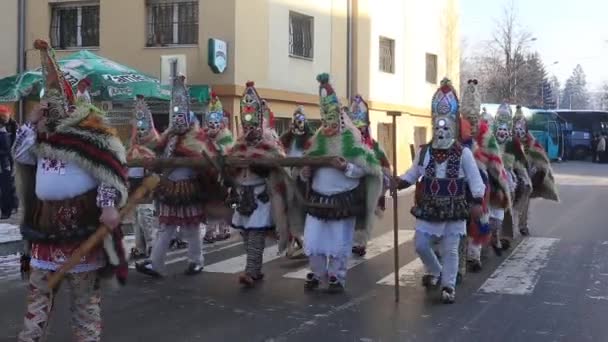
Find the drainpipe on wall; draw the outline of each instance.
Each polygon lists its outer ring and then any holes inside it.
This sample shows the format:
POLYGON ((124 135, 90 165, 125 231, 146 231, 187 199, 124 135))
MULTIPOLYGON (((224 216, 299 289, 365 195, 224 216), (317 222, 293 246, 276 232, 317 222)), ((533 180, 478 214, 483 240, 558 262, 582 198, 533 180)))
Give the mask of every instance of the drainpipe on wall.
POLYGON ((347 97, 350 101, 353 95, 353 7, 352 0, 347 0, 347 62, 346 78, 347 88, 347 97))
MULTIPOLYGON (((26 17, 26 0, 18 0, 18 30, 17 53, 17 71, 19 75, 25 71, 25 39, 26 17)), ((22 123, 24 119, 24 102, 21 98, 18 103, 18 114, 19 122, 22 123)))

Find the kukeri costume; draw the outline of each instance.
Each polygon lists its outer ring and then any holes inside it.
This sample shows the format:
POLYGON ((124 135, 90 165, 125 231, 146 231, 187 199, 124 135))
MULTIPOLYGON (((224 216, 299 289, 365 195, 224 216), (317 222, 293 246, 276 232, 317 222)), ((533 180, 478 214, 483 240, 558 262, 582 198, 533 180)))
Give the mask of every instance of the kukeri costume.
MULTIPOLYGON (((286 255, 290 258, 294 258, 300 256, 303 251, 303 242, 302 238, 303 234, 304 218, 303 214, 305 210, 301 198, 297 195, 296 191, 300 191, 301 194, 305 193, 305 184, 299 177, 299 169, 290 167, 287 171, 291 177, 291 180, 294 184, 288 188, 287 198, 288 216, 289 224, 287 225, 288 231, 284 232, 279 232, 279 251, 287 250, 286 255)), ((303 157, 305 144, 312 137, 313 132, 308 123, 303 106, 298 106, 293 114, 291 129, 283 134, 280 139, 288 157, 303 157)))
POLYGON ((322 167, 312 171, 311 182, 308 200, 309 204, 305 221, 304 245, 305 251, 309 258, 312 272, 307 275, 305 288, 314 289, 324 282, 329 282, 329 290, 342 291, 346 280, 348 259, 351 253, 355 230, 370 231, 374 222, 375 212, 382 189, 382 167, 371 149, 362 143, 361 133, 341 110, 338 98, 329 82, 329 74, 321 74, 316 78, 319 82, 320 106, 322 125, 309 142, 304 155, 309 157, 328 156, 342 157, 345 161, 343 170, 332 167, 322 167))
MULTIPOLYGON (((463 91, 460 111, 471 133, 466 134, 465 130, 461 130, 463 141, 472 151, 481 174, 486 186, 486 196, 484 196, 484 214, 480 220, 469 220, 467 258, 473 271, 479 271, 481 267, 481 250, 483 245, 490 241, 491 236, 496 233, 501 226, 504 214, 504 210, 510 208, 511 204, 509 178, 503 164, 501 151, 494 135, 487 123, 481 119, 480 111, 481 103, 480 95, 477 89, 478 80, 469 80, 463 91)), ((500 255, 502 251, 496 243, 492 245, 496 253, 500 255)))
MULTIPOLYGON (((278 168, 247 167, 234 170, 234 181, 237 195, 236 204, 236 210, 232 218, 232 227, 241 230, 247 257, 246 269, 239 277, 239 282, 246 286, 254 286, 257 281, 263 279, 262 266, 266 235, 275 229, 280 232, 287 231, 286 187, 285 172, 278 168)), ((245 90, 240 103, 240 111, 243 133, 229 152, 227 156, 253 159, 262 157, 273 158, 281 158, 286 156, 277 134, 271 126, 272 114, 266 102, 258 94, 253 82, 247 82, 245 90)))
POLYGON ((522 198, 521 209, 519 212, 519 220, 518 224, 521 235, 529 235, 528 219, 529 211, 529 200, 532 198, 541 198, 554 201, 559 201, 559 198, 550 162, 544 149, 541 144, 536 141, 532 134, 528 132, 527 122, 520 105, 518 106, 513 118, 513 138, 515 144, 521 145, 525 153, 528 166, 528 172, 532 187, 532 191, 530 195, 522 198))
POLYGON ((493 238, 497 246, 505 250, 509 248, 513 237, 512 228, 512 217, 514 210, 518 210, 521 200, 529 195, 531 189, 531 185, 527 170, 527 162, 525 154, 520 144, 516 144, 511 137, 512 127, 512 114, 510 104, 504 103, 499 106, 495 117, 492 122, 493 131, 502 153, 503 162, 508 175, 510 179, 510 185, 512 206, 506 209, 502 214, 502 219, 501 228, 493 238))
MULTIPOLYGON (((360 95, 356 95, 351 104, 350 108, 346 109, 351 120, 361 133, 362 143, 373 151, 382 168, 383 176, 383 187, 382 192, 378 201, 378 205, 376 213, 379 214, 385 210, 385 199, 384 195, 390 186, 390 163, 384 151, 377 141, 372 138, 370 130, 369 111, 367 104, 360 95)), ((357 230, 355 233, 355 240, 352 252, 360 257, 366 255, 366 246, 369 239, 369 232, 366 230, 357 230)))
POLYGON ((473 205, 481 205, 485 194, 485 187, 472 152, 457 141, 458 133, 457 127, 459 108, 459 102, 450 81, 444 78, 432 101, 433 131, 433 140, 431 144, 423 147, 417 153, 412 167, 400 177, 399 188, 404 188, 417 183, 419 178, 422 177, 417 185, 415 205, 410 212, 416 217, 415 248, 425 266, 427 274, 423 278, 423 286, 430 287, 436 286, 441 275, 441 297, 444 303, 452 303, 455 299, 455 287, 459 263, 458 250, 460 239, 466 235, 466 222, 470 215, 469 208, 473 205), (442 266, 431 247, 432 240, 441 239, 442 266), (467 196, 467 186, 470 192, 470 197, 467 196))
MULTIPOLYGON (((226 123, 226 113, 220 100, 216 93, 212 91, 210 102, 204 117, 203 126, 203 130, 205 134, 205 151, 206 157, 213 160, 224 157, 234 144, 234 139, 232 133, 226 123)), ((207 210, 207 220, 205 241, 209 243, 230 238, 230 230, 223 215, 216 213, 211 214, 211 210, 207 210)), ((217 206, 225 207, 223 211, 228 210, 225 200, 227 196, 227 191, 225 187, 218 187, 222 180, 218 179, 218 170, 212 170, 207 176, 214 177, 220 182, 209 183, 215 187, 209 188, 203 190, 210 192, 216 191, 222 195, 216 198, 213 204, 217 209, 217 206)), ((208 209, 212 207, 208 205, 208 209)))
MULTIPOLYGON (((13 151, 16 163, 20 197, 24 212, 20 228, 23 237, 29 248, 31 269, 24 329, 19 336, 19 341, 38 341, 45 338, 47 327, 53 308, 56 291, 50 289, 47 284, 49 274, 59 269, 85 240, 95 232, 100 224, 100 215, 102 208, 123 206, 126 202, 128 193, 125 149, 114 130, 107 125, 102 113, 87 103, 81 102, 74 106, 75 100, 70 86, 65 80, 55 60, 53 52, 45 41, 37 40, 33 46, 41 52, 42 71, 46 82, 42 100, 48 105, 44 117, 45 129, 39 133, 35 124, 27 123, 20 128, 13 151)), ((103 245, 91 251, 67 275, 65 279, 70 289, 73 335, 77 341, 99 341, 101 336, 101 293, 99 283, 101 271, 111 267, 121 284, 126 280, 127 267, 120 228, 116 228, 105 240, 103 245)), ((23 260, 22 270, 28 271, 27 256, 23 260)))
MULTIPOLYGON (((155 199, 158 215, 159 227, 156 240, 152 249, 151 260, 137 264, 137 270, 142 273, 153 276, 161 276, 165 270, 165 257, 178 228, 183 238, 188 244, 188 257, 189 263, 185 273, 191 275, 201 273, 203 261, 201 250, 200 226, 204 219, 204 203, 209 200, 208 196, 213 194, 203 190, 205 186, 204 181, 210 179, 197 170, 184 167, 179 167, 168 171, 167 175, 163 177, 155 193, 155 199)), ((157 142, 152 145, 157 154, 164 158, 179 157, 203 158, 204 138, 199 124, 194 115, 190 110, 189 92, 185 83, 185 77, 179 76, 173 80, 170 120, 169 128, 162 134, 157 142)))
MULTIPOLYGON (((158 134, 155 129, 152 115, 147 105, 143 96, 137 96, 133 113, 131 134, 129 147, 127 151, 127 160, 142 159, 154 159, 157 155, 147 146, 158 140, 158 134)), ((131 258, 137 258, 146 257, 150 255, 156 229, 158 226, 158 221, 155 214, 155 208, 151 198, 144 203, 140 204, 136 207, 133 219, 133 229, 135 233, 135 246, 131 252, 131 258)), ((143 167, 135 167, 128 170, 130 192, 135 191, 141 184, 146 172, 143 167)))

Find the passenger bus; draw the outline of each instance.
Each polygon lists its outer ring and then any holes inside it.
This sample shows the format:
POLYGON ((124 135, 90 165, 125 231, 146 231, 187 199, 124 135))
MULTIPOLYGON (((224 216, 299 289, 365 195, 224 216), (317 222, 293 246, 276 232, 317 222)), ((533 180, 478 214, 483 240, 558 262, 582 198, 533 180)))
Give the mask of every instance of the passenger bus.
POLYGON ((557 114, 568 123, 570 133, 567 140, 566 148, 568 157, 575 160, 584 160, 593 155, 593 137, 601 133, 608 134, 608 112, 604 111, 580 110, 556 110, 557 114))

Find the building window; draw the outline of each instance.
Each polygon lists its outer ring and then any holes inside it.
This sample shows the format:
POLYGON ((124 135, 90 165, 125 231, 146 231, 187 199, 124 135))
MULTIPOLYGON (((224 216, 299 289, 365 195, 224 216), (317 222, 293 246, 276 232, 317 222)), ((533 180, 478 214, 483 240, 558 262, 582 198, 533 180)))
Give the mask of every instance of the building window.
POLYGON ((426 57, 426 80, 428 83, 437 84, 437 55, 433 54, 428 54, 427 52, 426 57))
MULTIPOLYGON (((287 118, 279 117, 280 118, 275 118, 275 130, 277 134, 281 135, 285 133, 291 129, 292 120, 291 118, 287 118)), ((321 125, 321 121, 316 119, 307 119, 310 128, 314 133, 321 125)))
POLYGON ((395 56, 394 54, 395 40, 384 37, 379 37, 379 69, 384 72, 391 73, 395 72, 394 66, 395 56))
POLYGON ((147 0, 147 46, 189 45, 198 44, 199 19, 198 10, 198 1, 186 0, 147 0))
POLYGON ((291 56, 309 59, 313 59, 314 33, 314 17, 290 11, 289 16, 289 53, 291 56))
POLYGON ((92 47, 99 47, 99 2, 93 2, 80 4, 76 6, 68 6, 61 4, 51 6, 51 25, 50 34, 52 46, 63 49, 69 48, 92 47))

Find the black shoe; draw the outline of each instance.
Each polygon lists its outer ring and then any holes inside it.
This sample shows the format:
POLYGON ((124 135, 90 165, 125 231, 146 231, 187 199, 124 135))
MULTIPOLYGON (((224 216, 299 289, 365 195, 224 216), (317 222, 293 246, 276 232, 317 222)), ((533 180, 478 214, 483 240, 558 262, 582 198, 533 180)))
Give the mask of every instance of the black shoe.
POLYGON ((529 236, 530 234, 529 228, 520 228, 520 230, 519 230, 521 235, 524 236, 529 236))
POLYGON ((360 257, 363 257, 366 253, 366 247, 364 246, 353 246, 352 249, 352 253, 360 257))
POLYGON ((153 277, 158 278, 162 278, 162 276, 160 273, 153 269, 150 261, 143 261, 145 262, 136 263, 135 266, 137 271, 143 274, 153 277))
POLYGON ((475 260, 468 260, 467 263, 468 263, 468 267, 471 272, 476 273, 480 272, 482 270, 482 266, 481 261, 475 260))
POLYGON ((436 287, 439 283, 439 277, 434 276, 434 275, 427 274, 422 277, 422 286, 428 289, 436 287))
POLYGON ((441 291, 441 299, 442 303, 447 304, 453 304, 455 301, 455 289, 448 287, 443 287, 441 291))
POLYGON ((204 237, 203 242, 206 244, 212 244, 216 242, 216 238, 212 237, 204 237))
POLYGON ((202 266, 199 264, 191 262, 192 263, 189 263, 188 267, 185 272, 185 275, 193 275, 200 274, 203 270, 203 266, 202 266))
POLYGON ((501 242, 502 250, 505 251, 509 250, 511 246, 511 241, 507 239, 501 239, 501 242))
POLYGON ((313 273, 308 273, 306 276, 306 278, 304 286, 305 290, 313 290, 317 289, 320 285, 320 281, 315 277, 313 273))
POLYGON ((501 257, 502 255, 502 251, 503 251, 502 247, 497 246, 495 243, 492 243, 491 245, 494 252, 496 256, 501 257))
POLYGON ((130 255, 131 259, 136 260, 143 259, 147 257, 147 255, 142 251, 137 248, 132 248, 131 251, 130 255))
POLYGON ((344 291, 344 287, 338 280, 335 276, 331 276, 329 279, 328 292, 331 293, 340 293, 344 291))

